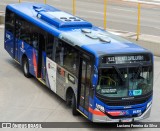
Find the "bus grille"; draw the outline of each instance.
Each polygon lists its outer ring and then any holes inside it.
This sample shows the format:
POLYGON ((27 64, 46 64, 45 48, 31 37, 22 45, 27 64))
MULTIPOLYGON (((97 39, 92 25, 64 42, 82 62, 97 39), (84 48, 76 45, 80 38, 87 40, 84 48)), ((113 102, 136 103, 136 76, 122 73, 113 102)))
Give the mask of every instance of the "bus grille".
POLYGON ((100 97, 98 97, 101 101, 105 103, 109 106, 129 106, 138 104, 142 104, 146 102, 150 99, 153 94, 153 92, 148 93, 146 96, 145 96, 141 98, 132 100, 114 100, 104 99, 100 97))
POLYGON ((132 105, 145 103, 145 102, 149 100, 147 99, 143 99, 141 100, 133 100, 135 101, 132 100, 128 101, 114 102, 107 102, 106 104, 110 106, 128 106, 132 105))

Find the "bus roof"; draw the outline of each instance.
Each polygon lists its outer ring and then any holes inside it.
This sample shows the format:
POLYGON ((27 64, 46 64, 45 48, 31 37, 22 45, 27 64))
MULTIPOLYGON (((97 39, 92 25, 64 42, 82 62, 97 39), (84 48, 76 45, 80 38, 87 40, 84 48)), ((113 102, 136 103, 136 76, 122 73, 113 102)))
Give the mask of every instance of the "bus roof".
POLYGON ((109 54, 118 54, 135 53, 139 53, 148 52, 147 50, 133 43, 114 35, 102 29, 92 25, 91 23, 84 20, 78 17, 74 16, 70 14, 57 9, 51 6, 45 4, 41 4, 28 2, 23 2, 21 3, 8 5, 7 8, 14 12, 20 16, 38 26, 48 32, 74 46, 78 46, 92 53, 97 56, 99 56, 109 54))

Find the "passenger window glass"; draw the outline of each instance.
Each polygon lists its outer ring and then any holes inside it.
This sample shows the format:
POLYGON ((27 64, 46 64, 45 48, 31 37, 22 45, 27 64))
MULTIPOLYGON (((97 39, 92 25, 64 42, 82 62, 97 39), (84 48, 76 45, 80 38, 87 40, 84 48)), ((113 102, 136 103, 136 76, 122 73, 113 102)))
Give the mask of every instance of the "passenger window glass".
POLYGON ((17 17, 16 22, 16 29, 19 29, 18 31, 16 30, 16 36, 20 35, 19 36, 18 38, 22 40, 26 43, 31 45, 32 47, 32 34, 31 33, 32 25, 28 23, 28 22, 23 19, 19 17, 17 17))
POLYGON ((81 83, 85 84, 86 82, 86 61, 82 61, 82 76, 81 83))
POLYGON ((22 18, 18 16, 16 16, 16 31, 15 29, 16 34, 16 38, 17 38, 23 41, 33 47, 38 50, 39 48, 39 43, 41 43, 41 48, 44 52, 45 50, 45 31, 44 31, 38 27, 34 25, 22 18))
POLYGON ((31 46, 32 44, 34 48, 37 49, 38 49, 39 37, 38 33, 36 33, 32 32, 31 35, 32 33, 31 40, 31 46))
POLYGON ((78 74, 78 70, 77 70, 79 65, 78 62, 79 64, 79 59, 78 52, 75 48, 60 40, 59 40, 58 44, 56 48, 56 62, 61 66, 65 68, 72 73, 77 76, 78 74))
POLYGON ((92 67, 89 63, 87 66, 87 79, 86 83, 89 88, 91 85, 91 74, 92 72, 91 71, 92 67))
POLYGON ((6 19, 5 26, 7 27, 5 27, 7 31, 10 31, 8 32, 14 33, 14 22, 15 14, 9 10, 7 8, 6 15, 6 19))
POLYGON ((56 59, 55 59, 57 64, 60 64, 58 65, 63 66, 63 63, 64 59, 63 61, 64 55, 64 46, 61 41, 59 41, 56 46, 56 59))
POLYGON ((54 60, 54 48, 53 50, 54 42, 54 36, 50 34, 48 34, 48 43, 46 45, 46 51, 47 57, 53 60, 54 60))

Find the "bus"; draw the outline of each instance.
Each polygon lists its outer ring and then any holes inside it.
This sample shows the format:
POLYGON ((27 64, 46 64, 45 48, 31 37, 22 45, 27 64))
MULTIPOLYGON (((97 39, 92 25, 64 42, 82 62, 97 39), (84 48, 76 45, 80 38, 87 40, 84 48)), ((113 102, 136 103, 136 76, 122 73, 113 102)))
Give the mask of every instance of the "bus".
POLYGON ((71 107, 73 115, 83 114, 89 121, 102 123, 109 122, 130 122, 139 121, 149 117, 152 105, 153 89, 153 54, 149 51, 141 47, 134 43, 114 35, 100 28, 85 20, 55 8, 49 5, 37 3, 24 3, 12 4, 6 6, 5 23, 5 36, 4 47, 5 49, 15 61, 21 65, 25 77, 34 77, 49 88, 66 102, 67 106, 71 107))

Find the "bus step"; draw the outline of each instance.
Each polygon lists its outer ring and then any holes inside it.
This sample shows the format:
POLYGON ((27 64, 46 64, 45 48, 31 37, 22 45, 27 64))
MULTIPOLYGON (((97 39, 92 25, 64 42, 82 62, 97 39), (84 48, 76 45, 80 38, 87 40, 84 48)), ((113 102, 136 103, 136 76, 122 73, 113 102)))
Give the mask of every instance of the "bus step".
POLYGON ((41 78, 37 78, 39 82, 40 81, 42 84, 46 85, 45 81, 41 78))

